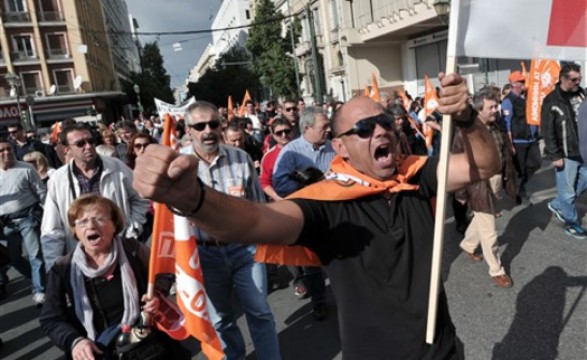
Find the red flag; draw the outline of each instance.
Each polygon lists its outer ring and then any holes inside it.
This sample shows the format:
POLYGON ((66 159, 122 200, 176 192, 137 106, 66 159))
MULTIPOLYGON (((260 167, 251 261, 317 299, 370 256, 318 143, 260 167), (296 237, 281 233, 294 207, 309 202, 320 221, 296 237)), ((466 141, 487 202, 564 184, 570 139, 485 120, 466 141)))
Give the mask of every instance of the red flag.
POLYGON ((372 77, 371 75, 372 81, 372 89, 370 97, 375 101, 380 102, 380 95, 378 83, 376 75, 372 71, 372 77))
POLYGON ((547 44, 555 46, 587 47, 587 2, 584 0, 553 0, 548 30, 547 44))
POLYGON ((553 60, 543 60, 533 59, 531 63, 529 76, 527 76, 527 106, 526 111, 528 124, 533 125, 540 125, 541 117, 541 108, 544 97, 553 90, 558 80, 560 70, 560 66, 558 62, 553 60))
MULTIPOLYGON (((187 219, 179 216, 174 216, 164 204, 155 203, 155 215, 151 249, 149 272, 149 284, 151 288, 154 284, 156 275, 162 273, 176 273, 177 299, 177 306, 181 312, 170 303, 165 301, 161 302, 161 316, 156 320, 158 328, 177 340, 182 340, 191 335, 200 341, 202 350, 208 359, 219 360, 224 358, 222 346, 215 330, 210 320, 207 308, 208 299, 205 291, 203 275, 201 270, 195 237, 190 234, 191 229, 187 219)), ((171 146, 171 134, 174 130, 172 117, 166 114, 162 144, 171 146)))
POLYGON ((246 90, 245 95, 242 102, 238 113, 239 117, 243 117, 246 113, 246 102, 252 99, 248 91, 249 90, 246 90))

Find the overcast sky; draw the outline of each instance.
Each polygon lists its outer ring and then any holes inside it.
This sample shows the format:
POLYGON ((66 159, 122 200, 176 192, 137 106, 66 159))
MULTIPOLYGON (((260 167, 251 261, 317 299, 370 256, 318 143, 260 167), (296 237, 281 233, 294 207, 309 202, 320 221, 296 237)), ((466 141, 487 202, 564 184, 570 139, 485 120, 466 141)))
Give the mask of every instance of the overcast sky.
MULTIPOLYGON (((145 32, 180 31, 210 29, 212 21, 220 5, 223 0, 126 0, 129 13, 138 21, 140 27, 139 31, 145 32)), ((168 74, 171 76, 171 84, 176 87, 183 85, 190 68, 196 64, 206 46, 211 40, 211 34, 177 35, 170 35, 160 36, 159 40, 156 36, 140 36, 141 43, 150 42, 158 40, 168 74), (183 51, 174 51, 172 45, 176 42, 181 42, 183 51)))

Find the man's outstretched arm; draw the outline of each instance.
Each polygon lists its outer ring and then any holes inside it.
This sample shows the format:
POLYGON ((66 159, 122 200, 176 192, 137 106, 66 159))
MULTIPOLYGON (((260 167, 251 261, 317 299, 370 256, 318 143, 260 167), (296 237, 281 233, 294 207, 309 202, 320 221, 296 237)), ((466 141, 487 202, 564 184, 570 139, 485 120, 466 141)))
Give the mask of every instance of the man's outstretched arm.
MULTIPOLYGON (((240 198, 229 196, 205 186, 204 199, 201 207, 194 215, 189 217, 196 225, 220 241, 246 243, 266 243, 293 244, 301 232, 303 224, 302 210, 292 201, 282 201, 269 204, 259 204, 240 198)), ((185 213, 190 213, 197 207, 202 193, 198 180, 198 159, 190 155, 179 155, 168 147, 152 144, 146 150, 144 156, 137 158, 134 174, 133 186, 138 193, 151 200, 165 204, 185 213)))

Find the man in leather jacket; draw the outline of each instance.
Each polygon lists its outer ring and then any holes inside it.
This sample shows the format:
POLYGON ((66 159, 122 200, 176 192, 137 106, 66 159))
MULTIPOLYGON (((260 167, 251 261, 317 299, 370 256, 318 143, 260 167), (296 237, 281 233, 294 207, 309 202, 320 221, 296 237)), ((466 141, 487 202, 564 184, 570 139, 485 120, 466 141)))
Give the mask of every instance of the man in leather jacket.
POLYGON ((565 232, 569 235, 579 239, 587 239, 587 233, 580 225, 575 204, 575 199, 587 189, 587 168, 584 164, 579 151, 578 121, 587 121, 587 119, 578 117, 579 108, 585 97, 584 90, 579 85, 581 78, 581 69, 579 65, 572 63, 568 63, 561 68, 559 80, 552 92, 545 97, 542 107, 541 124, 545 145, 545 152, 547 157, 552 163, 555 169, 557 192, 557 197, 549 203, 548 207, 560 221, 565 222, 565 232))

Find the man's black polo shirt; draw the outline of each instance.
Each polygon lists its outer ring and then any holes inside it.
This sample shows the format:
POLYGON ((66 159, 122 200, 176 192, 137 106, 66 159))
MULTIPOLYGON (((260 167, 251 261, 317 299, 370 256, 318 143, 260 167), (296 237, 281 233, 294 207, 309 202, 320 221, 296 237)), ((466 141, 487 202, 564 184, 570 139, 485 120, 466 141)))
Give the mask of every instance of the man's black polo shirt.
POLYGON ((425 339, 433 234, 433 217, 429 199, 435 195, 437 183, 436 173, 437 159, 430 159, 411 182, 420 186, 418 191, 405 191, 389 196, 379 195, 348 201, 320 201, 301 199, 294 200, 302 209, 305 221, 298 243, 312 249, 319 257, 330 279, 339 310, 339 320, 344 359, 450 359, 454 355, 455 332, 449 314, 443 287, 439 297, 436 342, 433 346, 426 345, 425 339))

